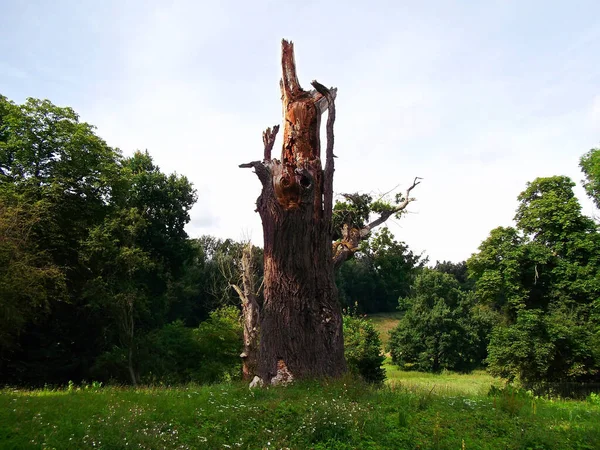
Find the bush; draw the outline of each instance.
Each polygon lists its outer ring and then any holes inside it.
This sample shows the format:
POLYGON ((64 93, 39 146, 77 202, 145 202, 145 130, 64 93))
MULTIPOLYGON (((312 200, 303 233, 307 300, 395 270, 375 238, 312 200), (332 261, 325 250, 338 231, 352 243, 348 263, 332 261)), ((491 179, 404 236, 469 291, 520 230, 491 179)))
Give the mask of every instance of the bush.
POLYGON ((381 384, 385 379, 385 372, 382 365, 385 358, 381 353, 381 341, 378 333, 370 321, 360 317, 344 316, 343 321, 344 333, 345 356, 350 371, 358 375, 366 381, 375 384, 381 384))
POLYGON ((566 382, 593 382, 598 380, 598 363, 594 355, 596 342, 592 322, 587 323, 564 307, 550 307, 548 312, 537 309, 522 310, 517 313, 516 323, 510 325, 498 326, 493 330, 489 344, 488 369, 494 375, 528 384, 566 382))
MULTIPOLYGON (((241 372, 241 362, 240 355, 242 343, 242 332, 238 309, 234 307, 227 307, 212 312, 209 318, 194 329, 187 327, 180 321, 176 321, 150 333, 140 339, 136 360, 136 368, 143 383, 150 384, 158 383, 177 384, 193 382, 202 384, 218 382, 239 377, 241 372)), ((96 379, 124 382, 130 381, 127 369, 127 353, 125 349, 116 347, 100 356, 93 369, 93 374, 96 379)))
POLYGON ((194 335, 194 329, 185 327, 182 321, 176 321, 161 328, 149 334, 144 340, 140 354, 141 368, 141 380, 145 383, 162 383, 171 384, 186 383, 192 381, 200 382, 202 378, 202 370, 204 355, 197 340, 194 335))
POLYGON ((209 319, 201 323, 198 328, 193 331, 202 355, 202 366, 201 371, 202 375, 198 382, 217 382, 229 379, 235 379, 241 377, 241 357, 243 339, 242 335, 243 331, 241 323, 239 310, 233 306, 227 306, 211 312, 209 319))

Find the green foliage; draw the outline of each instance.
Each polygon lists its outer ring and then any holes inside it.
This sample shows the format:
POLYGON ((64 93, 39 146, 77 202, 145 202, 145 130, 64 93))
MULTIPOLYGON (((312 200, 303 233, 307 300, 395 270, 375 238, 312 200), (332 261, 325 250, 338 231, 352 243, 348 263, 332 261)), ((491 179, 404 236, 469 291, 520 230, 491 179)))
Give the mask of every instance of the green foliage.
MULTIPOLYGON (((193 382, 201 384, 212 383, 239 378, 241 371, 240 355, 242 342, 242 330, 239 318, 239 311, 233 306, 212 311, 209 318, 196 328, 185 327, 182 321, 175 321, 149 333, 137 341, 138 353, 137 366, 140 376, 140 381, 146 384, 166 384, 170 385, 193 382)), ((93 378, 110 381, 127 382, 129 376, 127 368, 127 350, 121 347, 116 347, 101 356, 92 371, 93 378)))
POLYGON ((488 364, 491 374, 511 380, 517 379, 526 382, 543 381, 584 380, 595 373, 593 349, 593 334, 589 327, 569 310, 563 307, 552 309, 545 313, 539 310, 524 310, 519 312, 516 323, 510 326, 496 327, 492 333, 489 348, 488 364))
POLYGON ((467 262, 470 275, 476 282, 477 297, 480 302, 508 316, 513 316, 516 309, 527 303, 535 303, 529 300, 529 296, 537 293, 530 288, 535 280, 530 270, 536 266, 527 258, 526 249, 523 245, 523 239, 514 228, 498 227, 490 232, 490 236, 480 245, 479 252, 473 255, 467 262), (525 271, 528 277, 522 276, 525 271))
POLYGON ((241 372, 241 362, 240 357, 242 337, 238 311, 234 306, 213 311, 209 318, 196 329, 185 327, 180 320, 151 333, 145 340, 142 356, 142 381, 149 383, 162 383, 173 384, 193 382, 203 384, 238 378, 241 372))
POLYGON ((211 313, 209 319, 201 324, 195 332, 196 338, 204 355, 203 362, 202 375, 207 382, 215 382, 227 379, 237 379, 241 373, 241 363, 240 354, 242 350, 242 328, 239 310, 235 307, 229 306, 217 310, 211 313))
MULTIPOLYGON (((374 214, 380 215, 385 214, 389 217, 404 200, 403 194, 395 194, 392 199, 388 194, 383 196, 374 201, 372 196, 368 194, 351 193, 353 194, 341 194, 345 201, 337 201, 333 207, 332 226, 334 240, 342 238, 341 231, 345 225, 350 229, 361 229, 368 225, 370 216, 374 214)), ((394 213, 395 218, 399 218, 405 213, 405 209, 394 213)))
POLYGON ((518 228, 533 238, 535 242, 546 246, 559 256, 568 257, 575 257, 574 240, 578 241, 584 239, 587 234, 597 231, 593 221, 581 213, 581 207, 572 189, 575 185, 568 177, 559 176, 544 178, 539 178, 528 184, 526 190, 521 193, 518 198, 520 202, 515 218, 518 228))
POLYGON ((468 270, 467 266, 466 261, 462 261, 458 263, 454 263, 450 261, 436 261, 434 268, 434 270, 452 275, 458 281, 460 285, 462 290, 469 290, 473 288, 473 283, 468 277, 468 270))
POLYGON ((344 263, 336 275, 336 280, 342 305, 347 308, 357 303, 359 311, 366 313, 392 311, 396 308, 398 298, 409 294, 411 285, 415 276, 427 261, 422 255, 416 255, 402 242, 395 240, 387 227, 383 227, 367 241, 363 241, 360 255, 344 263))
POLYGON ((385 379, 385 372, 382 365, 385 358, 381 352, 381 341, 379 335, 371 322, 364 317, 345 315, 343 318, 344 340, 345 357, 350 371, 361 376, 367 382, 375 384, 381 384, 385 379))
POLYGON ((527 310, 519 313, 516 324, 509 327, 497 327, 493 330, 489 347, 488 364, 490 373, 511 380, 517 378, 525 380, 532 380, 543 379, 547 376, 553 351, 553 347, 543 326, 542 312, 538 310, 527 310))
MULTIPOLYGON (((65 289, 49 289, 40 285, 39 296, 44 296, 44 305, 26 320, 10 357, 0 359, 0 378, 30 382, 34 379, 43 379, 49 382, 81 377, 77 372, 85 367, 97 350, 96 325, 99 321, 91 319, 81 303, 80 292, 90 273, 79 258, 82 242, 87 236, 89 228, 102 220, 107 210, 113 185, 118 173, 119 152, 109 147, 94 132, 94 127, 80 121, 73 109, 57 107, 48 101, 29 99, 24 105, 16 105, 1 96, 0 103, 0 201, 23 209, 28 217, 28 252, 37 267, 53 268, 53 276, 65 289)), ((18 276, 11 276, 13 283, 30 285, 25 271, 17 270, 16 260, 12 259, 6 271, 17 271, 18 276)), ((18 299, 9 295, 1 295, 0 307, 18 299)))
POLYGON ((344 194, 346 201, 338 201, 334 204, 332 219, 332 228, 335 240, 341 238, 341 231, 344 225, 346 225, 351 228, 355 228, 360 229, 366 225, 372 210, 372 196, 365 194, 344 194))
POLYGON ((64 298, 65 288, 63 272, 54 264, 45 252, 39 250, 32 235, 32 229, 38 224, 46 206, 43 202, 30 203, 17 200, 12 202, 7 198, 0 198, 0 353, 8 351, 12 349, 18 336, 28 324, 44 317, 48 312, 52 298, 64 298))
POLYGON ((501 315, 491 335, 487 362, 491 373, 528 384, 542 382, 595 381, 600 374, 600 361, 597 348, 600 317, 597 313, 600 295, 600 235, 593 221, 581 213, 581 207, 573 192, 574 183, 566 177, 536 178, 519 196, 519 205, 515 219, 517 228, 498 228, 492 231, 489 238, 481 244, 479 253, 472 256, 467 263, 476 291, 477 301, 501 315))
POLYGON ((183 227, 189 220, 189 210, 197 198, 195 192, 186 177, 163 174, 147 153, 138 152, 126 159, 95 134, 94 127, 82 121, 72 109, 55 106, 48 100, 28 99, 24 105, 17 105, 0 96, 0 222, 12 226, 18 222, 24 236, 6 241, 5 262, 0 276, 10 280, 0 294, 0 308, 13 325, 3 328, 7 335, 19 338, 11 344, 14 351, 0 358, 0 379, 26 383, 80 380, 89 375, 89 370, 98 356, 116 347, 128 349, 132 367, 141 336, 176 319, 177 292, 187 289, 184 283, 195 281, 185 272, 194 253, 183 227), (20 306, 18 310, 13 307, 16 301, 20 306))
POLYGON ((396 329, 391 332, 389 344, 393 362, 401 368, 436 372, 444 370, 470 371, 480 365, 485 355, 485 330, 489 325, 482 314, 478 314, 474 304, 474 298, 472 294, 462 291, 458 282, 453 276, 430 269, 425 269, 416 278, 410 297, 400 298, 400 309, 405 312, 396 329))
POLYGON ((581 157, 580 162, 580 167, 585 177, 583 181, 583 185, 588 195, 595 203, 596 207, 600 208, 600 148, 594 148, 581 157))

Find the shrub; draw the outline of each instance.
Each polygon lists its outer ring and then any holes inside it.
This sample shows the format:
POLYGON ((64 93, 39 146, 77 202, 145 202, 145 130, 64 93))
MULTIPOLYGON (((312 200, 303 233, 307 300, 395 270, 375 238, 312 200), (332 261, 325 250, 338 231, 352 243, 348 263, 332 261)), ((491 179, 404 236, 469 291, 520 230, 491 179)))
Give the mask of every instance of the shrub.
MULTIPOLYGON (((143 383, 151 384, 155 383, 178 384, 191 382, 202 383, 215 383, 240 376, 241 368, 240 356, 242 341, 242 330, 239 318, 239 311, 234 307, 227 307, 212 312, 209 318, 194 329, 187 327, 179 320, 149 333, 140 339, 136 359, 136 367, 143 383)), ((126 351, 118 346, 100 356, 94 367, 93 374, 96 379, 129 382, 126 351)))
POLYGON ((182 321, 176 321, 161 328, 149 334, 144 340, 139 357, 141 364, 141 380, 145 383, 159 383, 175 384, 202 380, 202 362, 204 355, 197 340, 194 335, 194 329, 185 327, 182 321))
POLYGON ((344 331, 345 356, 350 371, 358 375, 369 383, 380 384, 385 380, 385 372, 382 366, 384 359, 385 359, 381 352, 381 341, 378 333, 370 321, 360 317, 344 316, 343 321, 344 331))
POLYGON ((241 363, 240 354, 242 350, 242 329, 239 310, 233 306, 228 306, 216 310, 211 313, 209 319, 201 323, 198 328, 193 331, 202 355, 202 375, 198 382, 217 382, 229 379, 234 379, 241 376, 241 363))
POLYGON ((497 327, 492 332, 489 347, 488 363, 490 373, 512 380, 518 380, 525 384, 594 381, 598 380, 598 363, 595 357, 594 325, 591 321, 587 323, 564 306, 555 306, 546 311, 538 309, 521 310, 517 314, 516 323, 497 327))

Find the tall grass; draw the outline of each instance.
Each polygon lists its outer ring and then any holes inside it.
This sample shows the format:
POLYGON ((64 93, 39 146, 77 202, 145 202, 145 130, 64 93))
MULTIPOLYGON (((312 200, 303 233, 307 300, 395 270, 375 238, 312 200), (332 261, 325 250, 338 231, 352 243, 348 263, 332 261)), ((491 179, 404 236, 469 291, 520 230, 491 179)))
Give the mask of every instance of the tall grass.
POLYGON ((288 387, 252 390, 240 383, 200 386, 139 388, 95 387, 29 391, 6 389, 0 391, 0 448, 5 449, 130 449, 220 449, 233 448, 256 449, 414 449, 600 449, 600 405, 593 402, 554 401, 518 396, 511 400, 510 393, 491 397, 468 390, 469 383, 483 387, 486 382, 482 375, 460 376, 446 374, 430 378, 415 375, 410 385, 405 382, 393 383, 381 389, 375 389, 351 378, 327 382, 301 382, 288 387), (435 387, 447 384, 447 389, 429 388, 431 381, 435 387))

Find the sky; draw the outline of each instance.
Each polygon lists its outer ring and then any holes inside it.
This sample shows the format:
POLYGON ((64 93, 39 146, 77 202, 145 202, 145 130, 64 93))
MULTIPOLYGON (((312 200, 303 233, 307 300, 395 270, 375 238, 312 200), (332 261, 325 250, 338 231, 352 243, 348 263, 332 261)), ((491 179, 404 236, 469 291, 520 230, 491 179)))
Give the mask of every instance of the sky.
MULTIPOLYGON (((238 168, 239 164, 262 158, 261 131, 281 122, 280 79, 280 44, 282 37, 294 41, 299 80, 307 90, 312 79, 339 89, 336 104, 336 167, 334 187, 335 193, 360 192, 377 196, 392 189, 403 192, 417 175, 424 180, 412 193, 417 199, 400 220, 387 221, 391 232, 413 250, 435 260, 461 261, 472 255, 494 227, 511 225, 520 192, 538 176, 567 175, 579 184, 576 191, 587 214, 596 214, 580 186, 579 158, 591 148, 600 146, 600 3, 596 1, 417 1, 254 1, 82 0, 74 1, 0 0, 0 93, 20 104, 28 97, 45 98, 60 106, 70 106, 110 144, 129 156, 136 150, 148 150, 163 172, 183 174, 193 182, 199 195, 186 231, 192 238, 207 234, 262 243, 261 221, 254 209, 261 185, 251 170, 238 168)), ((279 136, 273 156, 282 148, 279 136)))

